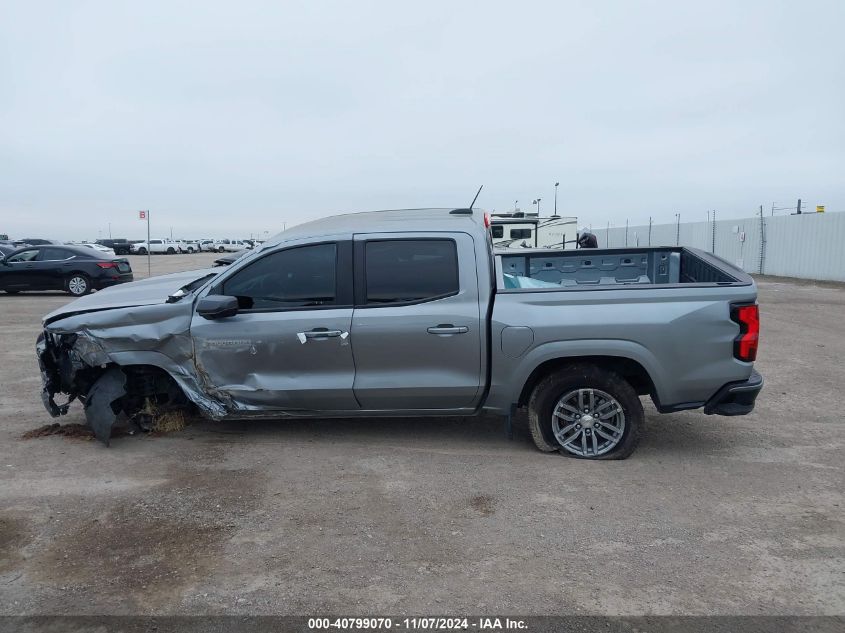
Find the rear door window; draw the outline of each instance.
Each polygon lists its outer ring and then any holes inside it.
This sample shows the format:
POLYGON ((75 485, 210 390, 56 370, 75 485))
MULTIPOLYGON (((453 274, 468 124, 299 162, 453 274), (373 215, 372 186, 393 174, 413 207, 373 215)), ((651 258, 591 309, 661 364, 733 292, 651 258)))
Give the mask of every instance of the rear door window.
POLYGON ((368 240, 365 249, 365 300, 367 305, 384 305, 431 300, 457 294, 459 289, 457 252, 455 242, 449 239, 368 240))
POLYGON ((510 239, 527 239, 531 238, 532 234, 532 229, 510 229, 510 239))
POLYGON ((69 259, 73 254, 65 249, 57 248, 46 248, 41 250, 41 253, 39 257, 39 261, 56 261, 69 259))

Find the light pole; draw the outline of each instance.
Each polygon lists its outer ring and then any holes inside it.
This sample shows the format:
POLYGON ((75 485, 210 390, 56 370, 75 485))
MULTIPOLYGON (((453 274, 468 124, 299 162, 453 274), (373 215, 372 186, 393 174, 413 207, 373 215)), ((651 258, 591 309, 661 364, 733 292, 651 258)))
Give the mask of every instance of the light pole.
POLYGON ((518 200, 515 200, 514 205, 514 214, 517 210, 518 206, 518 200))
POLYGON ((556 182, 554 186, 555 187, 554 192, 554 215, 557 216, 557 198, 559 182, 556 182))
POLYGON ((680 213, 676 213, 677 226, 676 227, 676 246, 680 245, 679 244, 680 226, 680 213))
POLYGON ((537 215, 539 218, 540 214, 540 206, 541 198, 538 198, 532 202, 532 204, 537 205, 537 215))

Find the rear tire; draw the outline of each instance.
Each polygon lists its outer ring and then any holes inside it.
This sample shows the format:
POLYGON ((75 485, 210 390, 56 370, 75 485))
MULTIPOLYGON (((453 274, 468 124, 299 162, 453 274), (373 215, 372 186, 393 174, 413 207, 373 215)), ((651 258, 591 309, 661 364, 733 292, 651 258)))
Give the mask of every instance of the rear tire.
POLYGON ((225 252, 225 248, 221 246, 218 250, 219 253, 223 253, 225 252))
POLYGON ((145 248, 139 248, 138 250, 138 254, 141 255, 146 255, 147 253, 147 249, 145 248))
POLYGON ((551 374, 540 381, 532 392, 529 403, 529 428, 533 440, 538 449, 544 452, 558 451, 562 454, 570 457, 599 460, 624 459, 631 455, 639 442, 644 424, 644 412, 637 393, 626 380, 614 372, 601 369, 593 365, 573 363, 551 374), (582 396, 584 409, 571 406, 582 396))
POLYGON ((91 281, 89 277, 83 273, 73 273, 68 277, 65 288, 68 293, 76 297, 80 297, 88 294, 91 290, 91 281))
POLYGON ((168 247, 167 252, 167 254, 172 255, 176 253, 175 249, 172 247, 168 247))

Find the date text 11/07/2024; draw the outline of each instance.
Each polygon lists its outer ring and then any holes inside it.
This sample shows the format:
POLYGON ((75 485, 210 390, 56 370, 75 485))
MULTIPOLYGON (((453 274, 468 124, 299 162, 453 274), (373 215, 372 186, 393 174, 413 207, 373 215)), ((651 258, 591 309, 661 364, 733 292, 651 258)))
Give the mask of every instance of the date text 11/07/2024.
POLYGON ((332 629, 349 630, 395 629, 400 630, 468 630, 472 629, 481 630, 525 630, 527 626, 526 621, 519 619, 492 617, 469 618, 465 617, 409 617, 398 619, 383 617, 317 618, 308 618, 308 629, 315 630, 328 630, 332 629))

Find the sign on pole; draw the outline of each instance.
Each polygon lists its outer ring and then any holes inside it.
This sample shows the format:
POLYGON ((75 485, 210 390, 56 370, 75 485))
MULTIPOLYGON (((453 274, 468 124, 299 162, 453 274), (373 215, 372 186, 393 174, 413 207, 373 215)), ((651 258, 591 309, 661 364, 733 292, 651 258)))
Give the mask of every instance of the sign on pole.
POLYGON ((148 277, 151 277, 151 261, 150 238, 150 223, 149 210, 139 210, 139 220, 146 220, 147 226, 147 236, 146 247, 148 263, 148 277))
POLYGON ((816 208, 816 212, 819 213, 824 213, 825 211, 825 206, 823 205, 817 205, 816 208))

